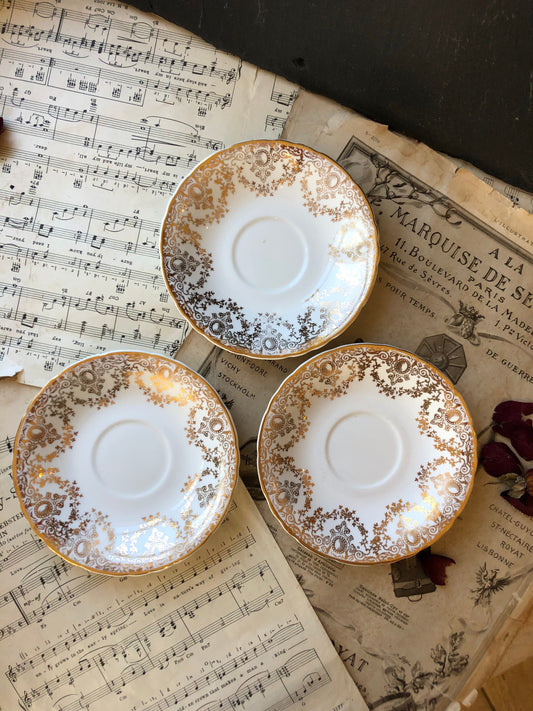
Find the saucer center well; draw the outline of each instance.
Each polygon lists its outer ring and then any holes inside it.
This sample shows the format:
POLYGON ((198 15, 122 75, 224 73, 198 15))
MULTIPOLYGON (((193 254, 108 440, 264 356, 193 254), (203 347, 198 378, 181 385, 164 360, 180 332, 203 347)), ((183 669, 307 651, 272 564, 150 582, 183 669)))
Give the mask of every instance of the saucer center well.
POLYGON ((402 442, 397 428, 387 417, 371 412, 360 411, 348 414, 337 421, 330 430, 326 443, 326 457, 332 471, 339 479, 355 488, 370 489, 382 484, 394 475, 399 466, 402 454, 402 442))
POLYGON ((98 437, 93 448, 93 467, 102 485, 119 496, 134 497, 147 494, 154 490, 164 478, 169 468, 170 456, 170 449, 165 436, 149 424, 139 420, 122 420, 107 427, 98 437))
POLYGON ((238 232, 234 241, 232 258, 235 270, 245 283, 256 290, 272 293, 278 293, 287 289, 297 283, 305 271, 308 261, 308 250, 304 235, 296 225, 286 218, 270 216, 262 216, 249 221, 238 232))

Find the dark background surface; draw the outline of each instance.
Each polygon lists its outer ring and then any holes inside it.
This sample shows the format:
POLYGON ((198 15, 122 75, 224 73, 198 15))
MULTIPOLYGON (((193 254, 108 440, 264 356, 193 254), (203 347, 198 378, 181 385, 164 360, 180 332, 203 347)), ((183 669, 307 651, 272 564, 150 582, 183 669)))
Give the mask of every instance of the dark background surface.
POLYGON ((328 97, 433 148, 468 161, 495 176, 533 193, 533 0, 160 0, 134 0, 133 5, 172 21, 221 49, 284 77, 309 90, 328 97))

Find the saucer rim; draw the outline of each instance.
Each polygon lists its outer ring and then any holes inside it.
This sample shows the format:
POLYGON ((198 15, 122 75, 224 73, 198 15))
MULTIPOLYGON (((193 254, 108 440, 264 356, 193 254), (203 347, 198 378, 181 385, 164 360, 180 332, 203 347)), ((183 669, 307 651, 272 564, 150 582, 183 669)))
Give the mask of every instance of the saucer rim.
POLYGON ((258 432, 257 447, 257 469, 260 486, 270 511, 282 527, 292 538, 309 551, 329 561, 351 566, 366 567, 391 564, 407 558, 413 557, 439 540, 454 524, 464 509, 472 493, 478 464, 478 441, 472 417, 464 399, 449 378, 434 365, 408 350, 374 341, 351 344, 346 344, 322 351, 312 356, 293 370, 280 384, 271 397, 264 412, 258 432), (457 396, 464 408, 471 430, 471 438, 472 462, 470 470, 470 481, 463 500, 453 517, 431 540, 424 540, 408 555, 400 555, 377 561, 373 560, 363 560, 341 559, 318 550, 308 543, 300 539, 278 513, 267 491, 263 480, 262 467, 260 456, 260 442, 263 437, 266 419, 279 394, 295 375, 313 362, 333 352, 356 351, 361 348, 369 348, 374 351, 385 350, 394 352, 411 357, 431 370, 443 379, 455 396, 457 396))
POLYGON ((161 223, 159 245, 161 271, 167 290, 174 302, 180 314, 195 331, 208 340, 211 344, 231 353, 261 360, 281 360, 287 358, 300 357, 321 348, 339 336, 353 324, 373 292, 377 279, 379 264, 381 258, 379 228, 372 208, 363 190, 348 172, 337 161, 326 154, 301 143, 280 139, 268 139, 264 138, 238 142, 213 153, 202 160, 185 175, 167 204, 164 217, 161 223), (222 343, 207 333, 185 313, 170 286, 165 269, 162 245, 165 230, 171 207, 176 196, 184 183, 199 167, 227 151, 254 144, 263 144, 295 147, 309 152, 332 163, 342 171, 357 190, 369 212, 373 227, 373 233, 369 238, 374 244, 375 250, 372 271, 368 281, 367 289, 360 299, 354 311, 347 321, 343 322, 330 336, 321 338, 318 343, 315 338, 313 343, 296 351, 285 352, 277 354, 256 353, 243 346, 222 343))
POLYGON ((190 367, 178 360, 153 351, 127 350, 120 349, 102 352, 74 361, 64 368, 43 385, 35 395, 25 409, 19 423, 13 445, 12 470, 12 478, 15 491, 22 512, 33 532, 54 553, 71 565, 81 568, 92 573, 117 577, 145 575, 162 571, 187 559, 206 543, 219 527, 227 515, 230 506, 234 496, 239 477, 240 461, 240 453, 237 431, 232 416, 214 387, 202 376, 190 367), (17 454, 19 450, 19 440, 22 428, 32 408, 44 392, 54 383, 72 369, 81 364, 104 358, 110 355, 131 355, 143 357, 149 356, 156 357, 186 370, 190 374, 202 381, 207 387, 226 415, 231 429, 233 446, 235 450, 235 464, 230 491, 224 508, 218 516, 218 520, 212 530, 193 548, 189 550, 184 554, 160 566, 145 569, 114 571, 101 568, 95 568, 72 559, 59 551, 51 540, 37 527, 23 502, 22 493, 19 486, 17 474, 17 454))

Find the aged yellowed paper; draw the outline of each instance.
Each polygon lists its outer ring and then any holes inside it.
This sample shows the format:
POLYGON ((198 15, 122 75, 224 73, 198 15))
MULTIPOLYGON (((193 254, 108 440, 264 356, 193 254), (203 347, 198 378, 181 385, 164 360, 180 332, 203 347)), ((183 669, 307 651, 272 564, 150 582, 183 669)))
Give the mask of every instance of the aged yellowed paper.
POLYGON ((5 375, 23 367, 20 381, 40 386, 64 366, 87 355, 118 348, 149 350, 172 356, 188 331, 165 287, 159 265, 159 230, 169 200, 183 176, 214 151, 245 139, 279 136, 297 87, 222 52, 166 21, 112 0, 40 2, 14 0, 0 6, 0 112, 5 124, 0 140, 1 185, 0 190, 0 371, 5 375))
POLYGON ((185 562, 157 573, 142 576, 110 577, 91 573, 71 565, 48 549, 33 533, 21 511, 11 480, 11 454, 15 426, 36 390, 5 378, 0 384, 3 407, 0 416, 0 707, 7 709, 125 709, 129 711, 175 709, 314 709, 335 708, 339 711, 363 711, 366 706, 243 485, 239 484, 227 518, 202 548, 185 562))
MULTIPOLYGON (((506 400, 533 401, 532 261, 533 218, 471 173, 423 145, 403 138, 328 101, 301 91, 292 111, 283 137, 313 147, 338 161, 364 190, 378 222, 382 258, 374 291, 355 323, 330 346, 358 341, 390 344, 416 353, 441 369, 464 397, 473 418, 480 446, 495 437, 491 425, 495 406, 506 400)), ((428 576, 419 556, 387 566, 349 567, 323 559, 300 546, 279 527, 262 498, 256 471, 256 438, 262 415, 277 386, 303 359, 259 362, 213 348, 197 334, 191 334, 178 355, 205 375, 224 397, 239 431, 242 461, 241 472, 284 553, 371 709, 442 709, 458 698, 494 636, 532 593, 533 521, 500 496, 503 485, 479 468, 470 502, 452 528, 432 546, 432 552, 453 558, 445 587, 436 586, 428 576)))

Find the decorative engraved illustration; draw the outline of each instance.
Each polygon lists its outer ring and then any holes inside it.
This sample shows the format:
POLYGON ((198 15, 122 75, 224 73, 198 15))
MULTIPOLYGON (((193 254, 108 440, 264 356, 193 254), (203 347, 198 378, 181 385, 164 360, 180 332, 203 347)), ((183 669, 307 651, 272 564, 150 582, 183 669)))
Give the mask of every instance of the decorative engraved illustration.
MULTIPOLYGON (((452 202, 398 167, 393 165, 388 159, 378 153, 369 153, 366 160, 367 166, 361 182, 371 205, 376 209, 380 207, 384 201, 391 201, 398 205, 409 203, 423 207, 430 207, 435 214, 444 219, 452 226, 460 226, 462 222, 452 202)), ((355 164, 359 170, 360 166, 357 157, 351 156, 352 148, 349 144, 337 160, 349 173, 353 168, 355 164)))
MULTIPOLYGON (((442 698, 442 684, 454 676, 459 676, 467 667, 470 657, 460 651, 465 639, 465 634, 463 630, 450 633, 446 640, 431 649, 430 656, 433 662, 433 668, 425 669, 420 661, 411 664, 405 659, 400 662, 387 668, 388 689, 391 694, 395 694, 400 702, 399 706, 389 704, 388 709, 403 709, 411 711, 432 711, 438 699, 442 698)), ((373 704, 370 708, 375 709, 385 708, 382 701, 373 704)))
POLYGON ((462 345, 450 337, 446 334, 436 334, 436 335, 425 337, 415 351, 417 355, 431 363, 444 373, 455 385, 459 380, 467 366, 466 356, 462 345))
POLYGON ((458 311, 451 317, 445 321, 449 326, 450 330, 457 333, 474 345, 480 345, 481 341, 479 336, 476 332, 476 326, 484 317, 472 306, 467 305, 460 301, 460 305, 458 311))
POLYGON ((499 568, 489 570, 486 563, 484 563, 477 571, 475 575, 476 579, 476 586, 470 590, 472 598, 475 606, 489 607, 494 596, 500 591, 510 584, 511 580, 510 575, 499 575, 499 568))

